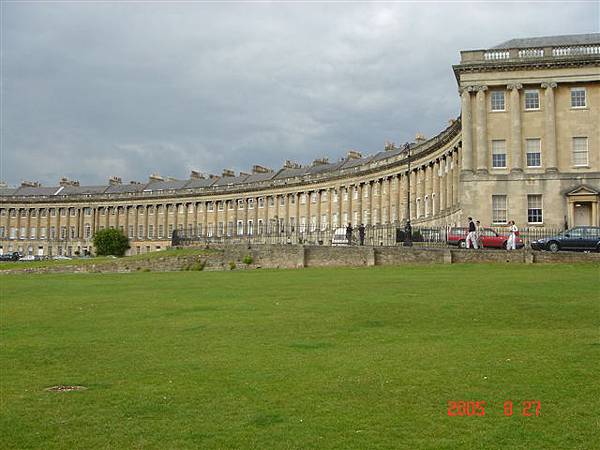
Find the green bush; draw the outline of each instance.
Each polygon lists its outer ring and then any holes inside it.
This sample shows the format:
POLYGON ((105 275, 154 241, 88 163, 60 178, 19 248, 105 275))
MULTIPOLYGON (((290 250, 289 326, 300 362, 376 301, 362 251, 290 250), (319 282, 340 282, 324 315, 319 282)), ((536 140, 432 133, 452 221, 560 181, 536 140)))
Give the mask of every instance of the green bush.
POLYGON ((237 268, 235 267, 237 267, 235 262, 234 261, 230 261, 229 264, 230 270, 233 270, 237 268))
POLYGON ((100 230, 96 232, 93 238, 94 247, 95 247, 97 256, 106 256, 111 255, 120 257, 124 256, 125 253, 130 247, 128 238, 119 230, 107 228, 109 229, 100 230))
POLYGON ((181 271, 182 270, 193 271, 203 271, 206 265, 206 261, 197 261, 195 262, 189 264, 189 265, 182 267, 181 271))
POLYGON ((243 258, 243 262, 247 265, 249 265, 253 263, 253 257, 251 255, 247 255, 243 258))

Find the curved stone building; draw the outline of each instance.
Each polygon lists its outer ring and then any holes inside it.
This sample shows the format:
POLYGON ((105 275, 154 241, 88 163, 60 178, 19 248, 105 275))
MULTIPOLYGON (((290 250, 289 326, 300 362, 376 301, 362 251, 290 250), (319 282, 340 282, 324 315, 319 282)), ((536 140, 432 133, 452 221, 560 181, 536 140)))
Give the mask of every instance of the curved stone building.
POLYGON ((405 222, 409 214, 413 225, 440 226, 464 223, 467 216, 477 217, 483 224, 500 226, 513 219, 522 227, 560 228, 579 224, 600 225, 600 34, 514 39, 491 49, 461 52, 461 63, 454 66, 461 103, 461 116, 429 141, 419 136, 411 145, 400 148, 390 145, 375 155, 364 156, 351 150, 344 159, 330 164, 325 158, 305 167, 289 162, 275 171, 256 165, 250 174, 224 170, 221 176, 204 176, 194 171, 188 180, 165 179, 154 174, 147 182, 124 184, 115 176, 104 186, 81 186, 79 182, 62 179, 57 187, 44 187, 34 182, 24 182, 18 188, 0 187, 0 251, 40 255, 71 254, 91 249, 94 231, 111 227, 120 229, 130 237, 133 254, 169 247, 173 229, 189 235, 245 237, 262 231, 329 230, 347 223, 386 224, 405 222))

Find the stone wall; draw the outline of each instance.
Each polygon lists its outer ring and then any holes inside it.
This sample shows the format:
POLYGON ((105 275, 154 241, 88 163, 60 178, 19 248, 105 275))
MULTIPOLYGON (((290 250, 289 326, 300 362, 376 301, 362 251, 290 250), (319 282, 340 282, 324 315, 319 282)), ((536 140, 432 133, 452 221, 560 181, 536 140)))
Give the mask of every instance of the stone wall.
POLYGON ((154 257, 132 259, 126 258, 94 264, 92 260, 85 264, 54 265, 28 268, 25 261, 23 269, 0 270, 0 274, 31 273, 81 273, 155 271, 159 272, 189 270, 231 270, 233 262, 236 270, 267 268, 286 268, 352 266, 423 264, 478 263, 567 263, 594 262, 600 264, 600 253, 587 253, 561 252, 554 254, 546 252, 488 250, 444 249, 432 249, 393 247, 339 247, 288 245, 236 245, 213 248, 207 252, 199 249, 196 255, 154 257), (247 256, 251 256, 251 262, 244 261, 247 256))

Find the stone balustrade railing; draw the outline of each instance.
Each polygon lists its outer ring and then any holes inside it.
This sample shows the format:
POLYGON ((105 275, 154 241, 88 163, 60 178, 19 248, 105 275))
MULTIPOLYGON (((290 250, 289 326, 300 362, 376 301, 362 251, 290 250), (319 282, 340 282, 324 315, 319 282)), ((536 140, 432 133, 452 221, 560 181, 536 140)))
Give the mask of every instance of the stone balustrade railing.
POLYGON ((578 57, 590 55, 600 55, 600 45, 594 44, 592 45, 580 45, 553 47, 539 47, 520 49, 499 49, 479 50, 465 51, 461 52, 461 63, 506 61, 536 58, 559 58, 575 56, 578 57))

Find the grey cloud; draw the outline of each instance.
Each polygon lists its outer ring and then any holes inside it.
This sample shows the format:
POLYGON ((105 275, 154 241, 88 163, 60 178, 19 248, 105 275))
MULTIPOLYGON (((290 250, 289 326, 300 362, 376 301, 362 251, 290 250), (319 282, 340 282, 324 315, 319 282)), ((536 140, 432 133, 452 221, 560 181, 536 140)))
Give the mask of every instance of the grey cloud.
POLYGON ((278 167, 286 158, 306 162, 323 155, 337 160, 351 147, 371 153, 381 149, 385 140, 403 142, 412 139, 417 131, 432 136, 460 113, 452 64, 458 62, 460 49, 488 47, 515 37, 597 31, 598 5, 593 3, 549 4, 529 3, 439 3, 355 4, 262 3, 221 5, 210 3, 15 3, 3 4, 3 70, 2 101, 4 128, 1 178, 15 185, 22 179, 36 179, 51 185, 63 174, 87 184, 103 183, 109 175, 142 180, 155 171, 184 178, 192 168, 218 174, 225 167, 246 171, 253 162, 278 167))

